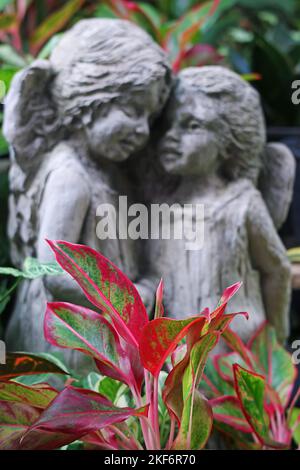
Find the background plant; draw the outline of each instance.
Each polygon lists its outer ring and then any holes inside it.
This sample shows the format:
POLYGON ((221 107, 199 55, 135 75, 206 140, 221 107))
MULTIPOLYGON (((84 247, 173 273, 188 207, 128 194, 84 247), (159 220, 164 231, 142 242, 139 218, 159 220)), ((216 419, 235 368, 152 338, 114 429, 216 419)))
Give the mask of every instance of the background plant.
POLYGON ((79 440, 89 446, 97 446, 103 449, 141 449, 143 445, 148 449, 200 449, 204 447, 211 433, 213 418, 211 405, 198 389, 208 355, 236 315, 247 315, 243 313, 225 314, 227 303, 240 287, 239 282, 225 290, 217 308, 211 314, 206 308, 200 315, 182 320, 174 320, 163 317, 163 283, 159 284, 156 296, 155 319, 149 322, 147 313, 139 295, 131 281, 115 266, 100 254, 85 246, 60 241, 49 243, 61 267, 74 278, 96 310, 62 302, 48 302, 45 317, 45 337, 52 345, 79 351, 93 358, 100 374, 88 375, 92 390, 75 387, 68 382, 60 393, 46 383, 25 384, 14 380, 17 376, 43 373, 66 373, 63 369, 46 358, 28 354, 10 355, 7 366, 2 369, 0 380, 0 449, 55 449, 79 440), (173 358, 168 364, 168 372, 161 371, 170 354, 173 358))
POLYGON ((227 329, 223 336, 227 344, 233 351, 227 354, 217 355, 213 358, 209 358, 202 383, 202 387, 210 398, 210 403, 213 408, 215 426, 221 433, 225 435, 234 448, 259 449, 271 448, 280 449, 290 449, 293 443, 300 447, 300 409, 295 406, 300 395, 300 388, 296 390, 297 369, 293 364, 291 355, 277 342, 274 328, 267 324, 263 324, 246 346, 231 329, 227 329))

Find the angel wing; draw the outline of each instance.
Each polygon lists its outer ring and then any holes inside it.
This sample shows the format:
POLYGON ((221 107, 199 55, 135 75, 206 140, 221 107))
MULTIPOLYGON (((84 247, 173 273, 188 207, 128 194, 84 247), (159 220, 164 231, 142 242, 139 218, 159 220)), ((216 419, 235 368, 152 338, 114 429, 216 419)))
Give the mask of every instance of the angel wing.
POLYGON ((5 136, 12 148, 17 162, 24 170, 33 163, 33 159, 47 149, 49 145, 49 140, 53 135, 54 128, 57 126, 57 120, 55 108, 50 96, 49 84, 54 74, 51 68, 50 62, 45 60, 37 60, 23 70, 16 74, 12 82, 4 103, 4 120, 3 131, 5 136))
POLYGON ((267 206, 276 228, 279 229, 286 219, 292 198, 294 183, 296 166, 294 157, 292 153, 286 145, 278 143, 267 144, 265 152, 263 156, 263 167, 260 176, 258 186, 261 192, 267 206))

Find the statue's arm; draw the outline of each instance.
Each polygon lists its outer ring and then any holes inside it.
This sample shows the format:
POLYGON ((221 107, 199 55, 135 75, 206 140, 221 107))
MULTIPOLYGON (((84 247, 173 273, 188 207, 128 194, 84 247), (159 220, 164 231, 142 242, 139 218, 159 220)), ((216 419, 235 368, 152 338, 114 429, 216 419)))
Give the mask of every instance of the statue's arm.
MULTIPOLYGON (((38 237, 38 258, 42 261, 53 261, 54 257, 45 239, 56 240, 64 240, 74 243, 79 243, 81 232, 90 201, 90 192, 87 183, 80 173, 70 166, 67 168, 62 167, 51 172, 47 180, 40 209, 40 218, 41 222, 38 237)), ((85 297, 75 281, 67 273, 60 276, 50 276, 45 278, 45 284, 47 289, 53 296, 55 300, 78 303, 86 305, 85 297)))
POLYGON ((249 207, 247 224, 250 254, 253 266, 260 273, 262 293, 268 321, 275 326, 278 338, 282 342, 286 339, 289 333, 289 312, 291 289, 291 271, 284 247, 276 231, 274 224, 262 199, 258 194, 251 199, 250 207, 249 207))

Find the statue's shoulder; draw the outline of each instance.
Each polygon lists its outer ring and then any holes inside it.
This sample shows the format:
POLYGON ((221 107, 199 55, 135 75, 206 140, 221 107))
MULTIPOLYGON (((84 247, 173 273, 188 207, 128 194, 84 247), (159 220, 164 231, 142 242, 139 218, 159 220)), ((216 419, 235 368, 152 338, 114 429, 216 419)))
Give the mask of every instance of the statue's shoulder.
POLYGON ((47 159, 47 169, 49 173, 55 171, 56 174, 60 174, 64 175, 71 174, 80 176, 86 178, 86 171, 80 159, 78 154, 72 145, 67 142, 68 141, 64 141, 57 144, 49 153, 47 159))
POLYGON ((217 217, 224 218, 232 223, 234 218, 239 224, 245 223, 249 212, 254 205, 259 209, 264 203, 261 193, 250 180, 242 178, 226 183, 222 192, 222 196, 218 198, 214 207, 218 214, 217 217))
POLYGON ((233 195, 234 197, 245 200, 252 200, 250 199, 254 197, 257 198, 262 198, 260 191, 258 190, 251 180, 244 178, 240 178, 237 180, 233 181, 229 183, 227 187, 227 191, 233 195))

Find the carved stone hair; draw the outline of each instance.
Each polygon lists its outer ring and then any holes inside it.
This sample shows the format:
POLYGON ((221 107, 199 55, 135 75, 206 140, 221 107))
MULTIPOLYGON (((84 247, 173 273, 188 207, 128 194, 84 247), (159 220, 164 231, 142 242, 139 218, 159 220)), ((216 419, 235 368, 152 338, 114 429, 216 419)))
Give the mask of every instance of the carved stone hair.
POLYGON ((133 90, 147 93, 152 83, 157 82, 162 85, 157 105, 158 114, 168 96, 172 80, 171 70, 165 53, 151 38, 148 34, 133 24, 123 20, 99 19, 88 19, 79 22, 65 34, 54 50, 49 60, 37 60, 15 76, 5 102, 4 133, 13 151, 13 157, 27 174, 38 167, 40 158, 60 141, 69 129, 87 124, 92 118, 94 108, 123 96, 128 100, 133 90))
POLYGON ((168 95, 171 79, 171 73, 165 53, 159 46, 154 43, 150 36, 134 24, 124 20, 94 19, 81 21, 65 34, 60 42, 53 52, 50 59, 53 68, 57 75, 53 83, 52 93, 65 125, 78 123, 78 116, 86 125, 91 117, 94 108, 112 101, 125 94, 130 94, 132 90, 146 92, 150 85, 155 82, 161 83, 160 103, 162 107, 168 95))
POLYGON ((216 128, 220 149, 220 154, 224 161, 224 170, 227 176, 233 179, 244 177, 256 182, 262 165, 261 157, 266 141, 265 123, 259 96, 255 89, 237 74, 223 67, 217 66, 207 66, 199 68, 190 67, 180 72, 176 95, 178 100, 185 100, 186 93, 204 93, 216 101, 217 112, 219 117, 216 128))

